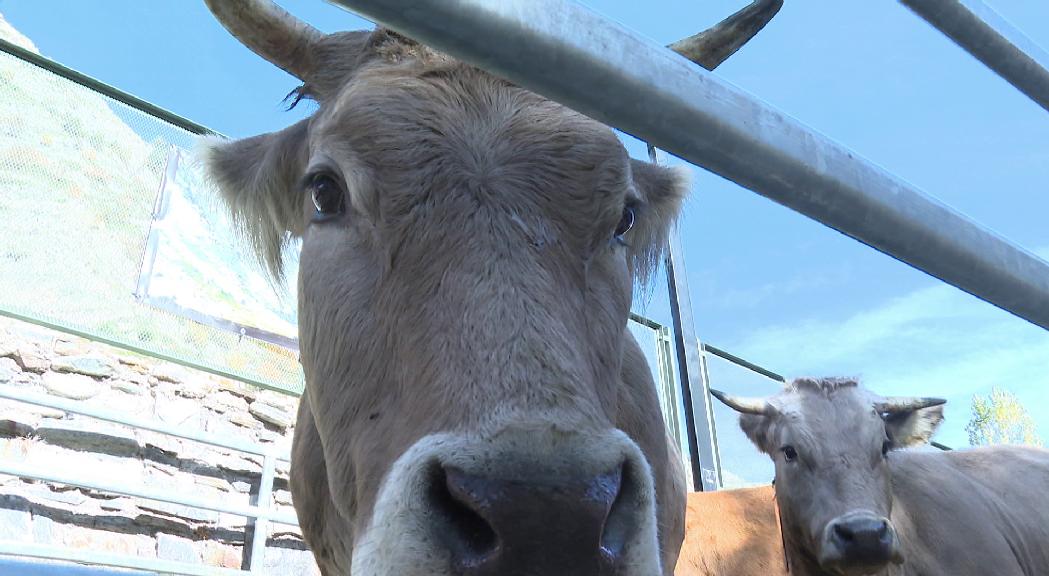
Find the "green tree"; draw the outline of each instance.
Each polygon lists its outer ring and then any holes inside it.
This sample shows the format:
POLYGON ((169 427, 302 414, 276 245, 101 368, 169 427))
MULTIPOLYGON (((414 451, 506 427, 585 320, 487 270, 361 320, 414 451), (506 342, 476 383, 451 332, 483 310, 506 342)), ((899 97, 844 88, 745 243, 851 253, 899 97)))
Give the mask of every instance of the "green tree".
POLYGON ((1010 392, 993 386, 991 392, 988 396, 974 395, 971 406, 972 417, 966 427, 971 445, 1018 444, 1037 446, 1042 446, 1043 442, 1038 435, 1036 424, 1027 410, 1015 395, 1010 392))

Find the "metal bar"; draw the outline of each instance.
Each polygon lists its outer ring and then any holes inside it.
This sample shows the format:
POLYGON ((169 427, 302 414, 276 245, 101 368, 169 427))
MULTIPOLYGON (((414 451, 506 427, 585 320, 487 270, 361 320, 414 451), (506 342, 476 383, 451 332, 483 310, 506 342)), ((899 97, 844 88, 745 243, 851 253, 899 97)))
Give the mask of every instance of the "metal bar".
POLYGON ((703 350, 730 362, 774 380, 781 382, 787 382, 783 376, 750 362, 714 346, 706 343, 701 345, 703 350))
POLYGON ((56 547, 22 542, 4 541, 0 540, 0 554, 4 555, 53 560, 60 560, 72 562, 182 575, 187 576, 244 576, 245 571, 151 558, 104 553, 88 550, 56 547))
POLYGON ((867 160, 658 44, 629 31, 570 0, 332 0, 383 25, 489 71, 648 142, 820 222, 1044 328, 1049 329, 1049 263, 1011 243, 867 160))
MULTIPOLYGON (((702 343, 701 345, 703 352, 708 352, 716 356, 762 375, 768 378, 782 382, 786 381, 785 377, 781 375, 744 359, 709 343, 702 343)), ((661 331, 666 330, 666 327, 659 323, 646 317, 630 312, 630 320, 656 331, 661 331)))
POLYGON ((661 324, 648 318, 635 313, 631 312, 629 316, 629 319, 641 325, 654 330, 660 330, 665 327, 661 324))
POLYGON ((195 134, 208 134, 221 135, 215 131, 175 113, 167 110, 80 72, 0 38, 0 50, 33 65, 139 110, 166 122, 195 134))
MULTIPOLYGON (((254 574, 263 574, 266 544, 269 534, 268 522, 263 518, 256 518, 253 524, 253 533, 249 563, 249 571, 254 574)), ((267 511, 271 508, 271 504, 275 471, 275 458, 268 454, 264 461, 256 502, 256 506, 261 509, 267 511)))
MULTIPOLYGON (((115 423, 223 448, 266 457, 271 453, 271 449, 261 445, 235 439, 225 439, 195 431, 167 425, 153 421, 102 410, 74 401, 26 391, 23 389, 7 385, 0 385, 0 398, 56 409, 115 423)), ((290 462, 290 455, 279 455, 279 460, 290 462)))
POLYGON ((979 0, 899 0, 906 6, 1044 109, 1049 111, 1049 56, 1044 50, 991 8, 979 0))
POLYGON ((656 347, 656 358, 659 381, 658 385, 662 390, 662 395, 665 400, 663 408, 665 413, 667 427, 678 446, 685 437, 685 433, 682 426, 681 417, 682 402, 681 397, 681 389, 674 376, 673 364, 674 350, 674 340, 669 329, 664 326, 654 332, 654 339, 656 347))
MULTIPOLYGON (((698 491, 716 491, 721 483, 720 463, 709 390, 709 375, 707 371, 702 346, 695 329, 687 278, 684 254, 677 225, 670 230, 665 264, 674 330, 674 339, 680 383, 684 408, 692 468, 693 487, 698 491)), ((651 163, 658 163, 657 148, 648 143, 648 151, 651 163)))
POLYGON ((694 491, 706 491, 702 463, 711 461, 708 454, 706 458, 701 452, 695 406, 697 402, 702 402, 703 390, 693 392, 693 377, 698 371, 689 371, 690 366, 695 367, 698 362, 698 343, 694 338, 686 339, 683 335, 684 330, 680 307, 676 301, 678 293, 675 289, 676 280, 674 267, 669 264, 674 254, 669 254, 666 263, 666 271, 669 290, 674 331, 674 339, 685 420, 686 439, 689 451, 694 491), (688 350, 696 349, 693 356, 690 362, 688 350), (693 342, 697 345, 689 345, 693 342))
POLYGON ((713 459, 712 466, 707 468, 713 468, 713 475, 712 482, 716 484, 714 489, 720 489, 724 484, 723 478, 719 444, 717 434, 717 427, 714 418, 714 414, 709 385, 711 380, 708 368, 707 356, 703 351, 702 343, 699 347, 700 351, 698 355, 700 362, 701 377, 704 384, 705 395, 703 404, 709 429, 708 432, 710 444, 712 448, 713 459))
MULTIPOLYGON (((701 491, 716 491, 720 484, 720 463, 710 401, 709 380, 701 345, 695 329, 683 252, 676 223, 670 231, 665 264, 674 330, 674 339, 687 428, 694 489, 701 491)), ((657 149, 649 143, 648 148, 650 160, 658 164, 657 149)))
POLYGON ((111 567, 103 565, 86 565, 63 561, 43 561, 33 558, 22 558, 0 555, 0 574, 19 576, 157 576, 156 572, 148 572, 121 568, 115 570, 111 567))
POLYGON ((66 474, 52 470, 45 470, 8 461, 0 461, 0 474, 4 474, 79 487, 151 500, 178 504, 196 508, 242 516, 249 518, 258 517, 293 526, 298 526, 298 520, 293 516, 265 510, 256 506, 228 504, 190 496, 167 494, 161 491, 142 487, 135 487, 89 478, 80 474, 66 474))

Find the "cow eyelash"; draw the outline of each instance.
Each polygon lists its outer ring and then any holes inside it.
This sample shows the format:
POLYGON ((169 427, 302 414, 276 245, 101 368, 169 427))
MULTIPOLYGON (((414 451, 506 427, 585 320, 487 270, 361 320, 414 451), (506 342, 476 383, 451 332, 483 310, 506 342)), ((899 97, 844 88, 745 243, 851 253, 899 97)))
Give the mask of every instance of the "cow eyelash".
POLYGON ((625 202, 621 218, 614 229, 612 241, 617 245, 629 248, 630 244, 625 239, 625 235, 636 225, 639 209, 638 202, 633 199, 629 199, 625 202))

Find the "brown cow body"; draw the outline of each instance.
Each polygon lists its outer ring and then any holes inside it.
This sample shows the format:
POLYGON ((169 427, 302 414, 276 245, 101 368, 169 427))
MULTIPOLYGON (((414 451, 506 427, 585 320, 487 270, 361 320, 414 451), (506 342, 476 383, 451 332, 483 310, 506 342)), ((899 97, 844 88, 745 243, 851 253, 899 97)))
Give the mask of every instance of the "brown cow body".
POLYGON ((689 494, 685 521, 686 533, 674 576, 787 576, 784 551, 777 518, 774 487, 770 486, 689 494))

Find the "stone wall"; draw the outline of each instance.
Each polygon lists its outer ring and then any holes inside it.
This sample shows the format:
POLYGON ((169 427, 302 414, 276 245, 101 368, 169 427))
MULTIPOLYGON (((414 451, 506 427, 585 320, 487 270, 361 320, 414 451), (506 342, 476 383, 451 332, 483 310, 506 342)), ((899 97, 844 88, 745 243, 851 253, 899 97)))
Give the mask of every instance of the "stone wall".
MULTIPOLYGON (((0 318, 0 384, 74 400, 94 407, 219 436, 270 445, 288 453, 297 399, 24 323, 0 318)), ((86 477, 107 479, 228 503, 256 504, 260 480, 262 458, 0 398, 0 460, 86 477)), ((253 526, 245 518, 182 506, 0 475, 0 539, 85 549, 234 568, 246 568, 253 526)), ((297 528, 271 523, 265 559, 266 574, 294 576, 319 574, 297 528)), ((287 463, 279 463, 271 506, 294 516, 287 484, 287 463)))

